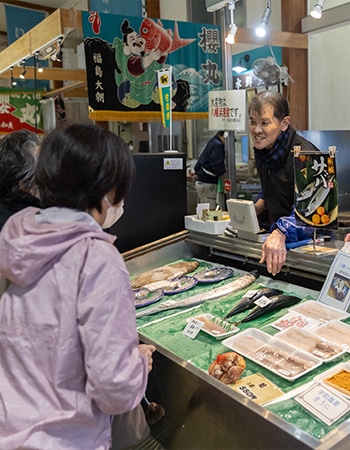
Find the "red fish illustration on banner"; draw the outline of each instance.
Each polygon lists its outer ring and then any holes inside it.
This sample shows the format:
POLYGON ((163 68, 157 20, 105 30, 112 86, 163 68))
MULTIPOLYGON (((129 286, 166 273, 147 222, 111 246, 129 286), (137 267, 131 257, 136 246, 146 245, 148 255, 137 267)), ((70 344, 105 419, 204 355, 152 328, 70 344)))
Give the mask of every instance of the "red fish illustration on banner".
POLYGON ((98 12, 95 12, 89 11, 90 15, 88 20, 89 20, 90 23, 92 23, 92 28, 95 34, 99 34, 100 32, 101 19, 100 18, 98 12))
POLYGON ((146 52, 149 53, 152 49, 155 51, 160 50, 162 54, 167 54, 175 51, 195 41, 195 39, 186 39, 180 38, 178 30, 178 26, 176 20, 174 27, 174 35, 171 29, 166 30, 163 26, 161 21, 158 18, 158 23, 146 17, 142 22, 140 29, 140 33, 142 38, 146 40, 146 52))

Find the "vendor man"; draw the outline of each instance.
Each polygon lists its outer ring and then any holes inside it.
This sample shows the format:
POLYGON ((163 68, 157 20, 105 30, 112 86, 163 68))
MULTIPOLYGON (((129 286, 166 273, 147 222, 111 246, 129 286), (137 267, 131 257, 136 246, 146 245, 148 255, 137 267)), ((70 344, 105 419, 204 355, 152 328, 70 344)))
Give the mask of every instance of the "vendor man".
POLYGON ((290 124, 289 107, 288 102, 282 94, 266 90, 256 95, 252 100, 249 106, 250 131, 253 143, 256 163, 262 187, 262 191, 255 205, 258 216, 267 209, 272 232, 268 237, 263 245, 260 263, 266 262, 268 272, 274 275, 279 273, 286 259, 286 249, 285 245, 286 235, 283 227, 279 227, 278 220, 282 217, 291 215, 294 203, 294 167, 293 162, 294 154, 291 150, 296 146, 300 146, 304 150, 319 150, 313 144, 297 134, 290 124))

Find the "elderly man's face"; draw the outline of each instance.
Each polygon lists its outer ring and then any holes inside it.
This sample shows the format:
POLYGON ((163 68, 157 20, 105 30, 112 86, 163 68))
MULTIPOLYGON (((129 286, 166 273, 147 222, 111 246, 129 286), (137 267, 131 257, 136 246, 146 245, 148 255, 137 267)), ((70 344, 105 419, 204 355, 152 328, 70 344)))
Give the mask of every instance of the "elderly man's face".
POLYGON ((267 104, 262 107, 261 115, 259 115, 254 111, 250 111, 250 122, 249 127, 255 149, 272 149, 279 135, 288 128, 290 122, 290 118, 286 117, 280 121, 274 116, 274 109, 271 105, 267 104))

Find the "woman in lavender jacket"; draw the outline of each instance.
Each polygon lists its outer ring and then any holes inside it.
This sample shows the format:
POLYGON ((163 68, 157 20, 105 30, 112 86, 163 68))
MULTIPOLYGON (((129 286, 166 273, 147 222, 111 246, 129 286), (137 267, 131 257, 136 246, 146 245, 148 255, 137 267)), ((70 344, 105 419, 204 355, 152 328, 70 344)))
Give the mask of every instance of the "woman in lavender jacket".
POLYGON ((154 346, 138 345, 133 295, 129 280, 129 274, 121 256, 113 244, 115 238, 101 230, 117 220, 122 211, 123 201, 130 187, 134 172, 134 166, 129 150, 119 138, 97 126, 79 124, 52 132, 43 142, 35 177, 44 209, 29 207, 13 215, 6 223, 0 234, 0 280, 5 277, 10 283, 0 302, 0 450, 19 449, 50 449, 99 450, 110 448, 110 417, 134 409, 140 402, 145 392, 154 346))

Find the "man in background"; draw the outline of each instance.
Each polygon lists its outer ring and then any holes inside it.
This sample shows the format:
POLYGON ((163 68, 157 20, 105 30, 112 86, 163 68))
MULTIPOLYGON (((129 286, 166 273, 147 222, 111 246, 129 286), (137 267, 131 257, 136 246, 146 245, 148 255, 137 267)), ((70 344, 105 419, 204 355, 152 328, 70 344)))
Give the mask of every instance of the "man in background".
POLYGON ((210 209, 214 210, 217 205, 217 190, 219 178, 225 174, 225 142, 224 131, 218 131, 216 135, 211 139, 209 141, 202 152, 194 169, 197 177, 196 188, 199 203, 209 203, 210 209))

